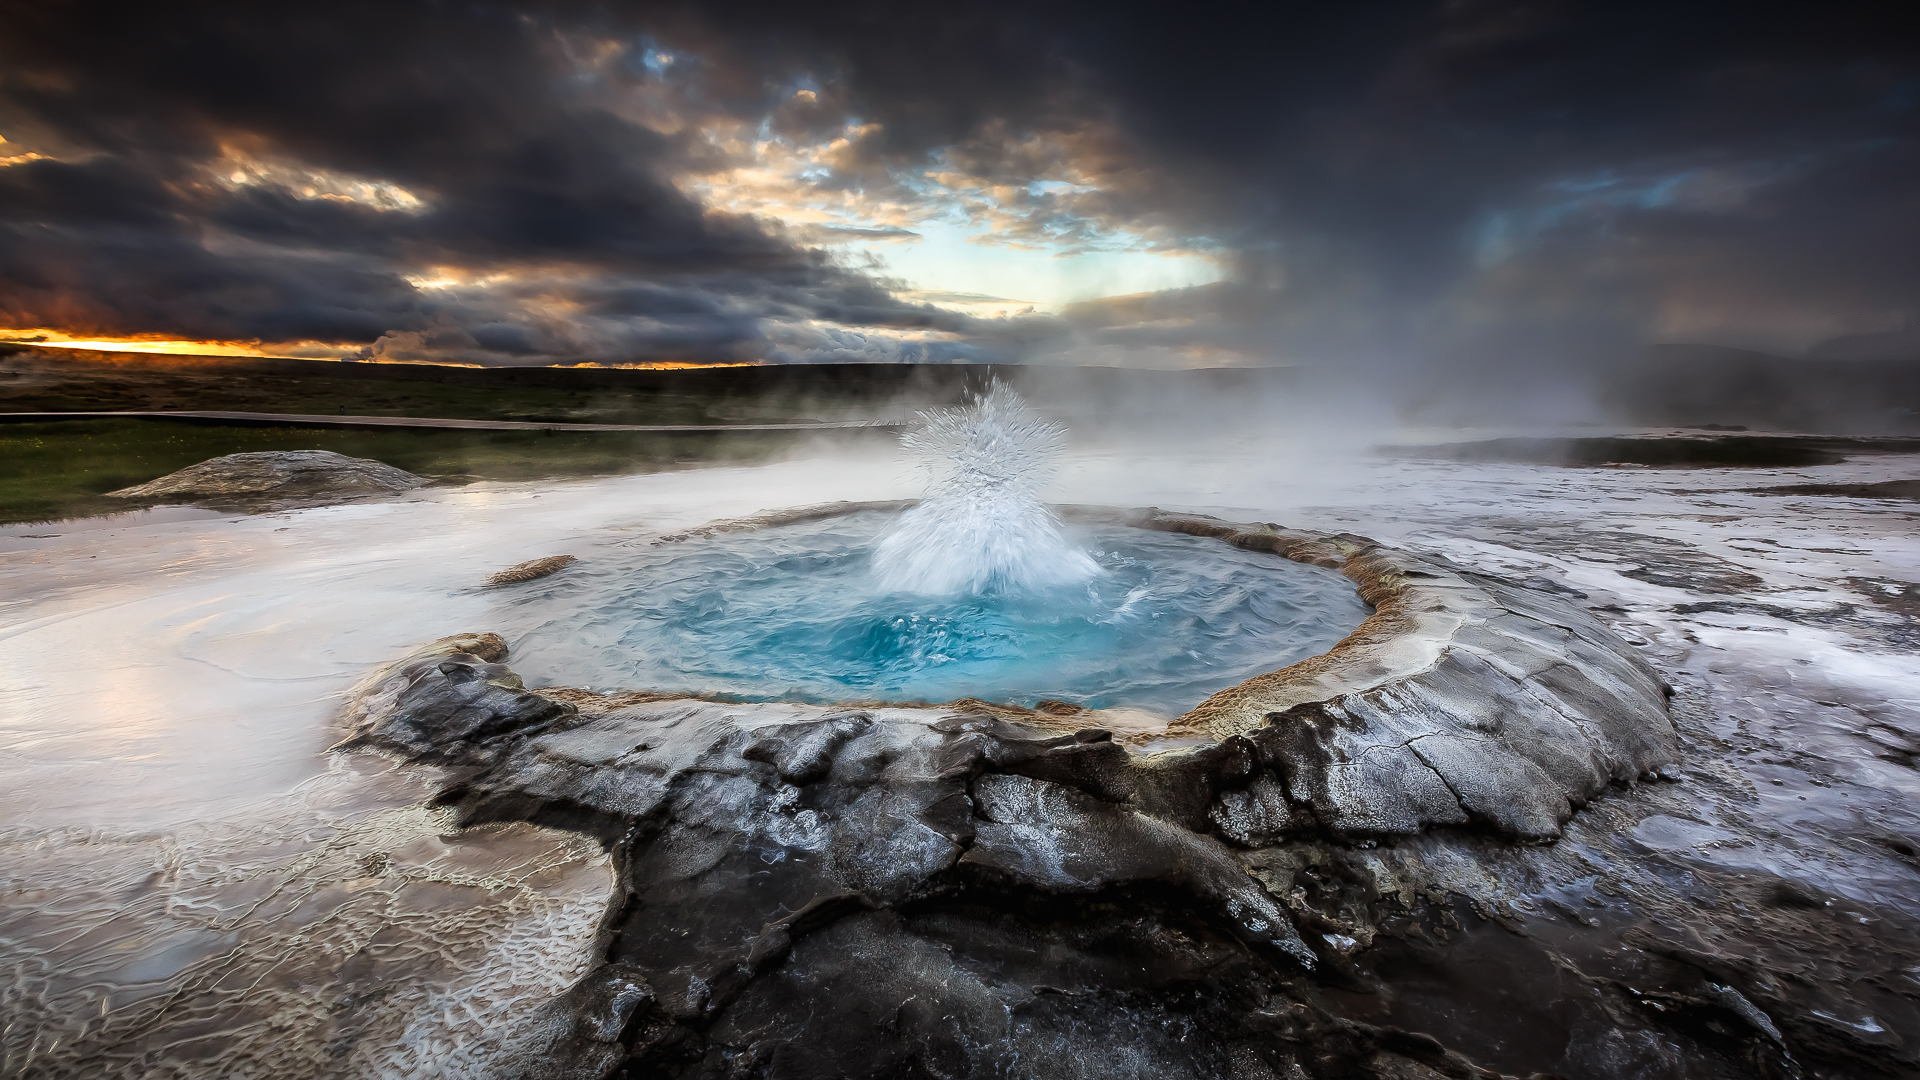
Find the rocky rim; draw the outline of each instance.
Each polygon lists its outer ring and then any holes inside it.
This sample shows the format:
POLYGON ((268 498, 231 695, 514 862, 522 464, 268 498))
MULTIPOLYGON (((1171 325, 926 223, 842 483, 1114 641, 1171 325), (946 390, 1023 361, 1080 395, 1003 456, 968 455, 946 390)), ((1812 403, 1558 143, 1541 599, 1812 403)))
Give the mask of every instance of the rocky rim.
MULTIPOLYGON (((1496 881, 1610 791, 1653 776, 1677 754, 1666 682, 1627 644, 1564 596, 1490 578, 1350 535, 1326 536, 1178 514, 1068 507, 1068 515, 1196 534, 1341 569, 1376 611, 1331 652, 1226 690, 1174 721, 1167 740, 1129 749, 1091 713, 985 705, 859 707, 728 703, 638 690, 620 695, 524 687, 496 634, 445 637, 374 672, 349 695, 342 748, 373 748, 446 770, 441 799, 469 823, 520 819, 589 833, 608 845, 617 873, 592 972, 536 1019, 539 1050, 512 1065, 524 1075, 1233 1077, 1494 1075, 1465 1049, 1401 1027, 1365 998, 1394 992, 1381 958, 1413 956, 1503 889, 1496 881)), ((1675 1076, 1793 1075, 1798 1068, 1772 1020, 1736 987, 1682 971, 1674 994, 1725 1039, 1663 1015, 1627 1017, 1617 1031, 1657 1041, 1675 1076)), ((709 527, 747 528, 864 508, 837 504, 709 527)))

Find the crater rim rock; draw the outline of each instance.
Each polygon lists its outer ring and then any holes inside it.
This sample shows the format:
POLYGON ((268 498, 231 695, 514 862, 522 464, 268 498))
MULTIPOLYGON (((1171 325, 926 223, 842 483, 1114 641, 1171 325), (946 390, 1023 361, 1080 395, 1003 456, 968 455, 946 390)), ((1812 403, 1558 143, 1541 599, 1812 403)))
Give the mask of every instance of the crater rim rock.
MULTIPOLYGON (((1101 727, 1099 712, 961 701, 946 705, 749 703, 637 689, 613 694, 525 687, 497 634, 444 637, 372 672, 347 695, 340 749, 369 748, 448 770, 440 797, 466 823, 523 820, 595 834, 612 852, 617 884, 595 948, 600 964, 534 1021, 545 1040, 524 1075, 855 1076, 1003 1074, 1008 1061, 1056 1060, 1060 1076, 1097 1076, 1118 1051, 1166 1076, 1469 1074, 1471 1065, 1436 1043, 1412 1042, 1334 1017, 1292 988, 1301 978, 1344 965, 1378 920, 1351 912, 1401 902, 1364 883, 1332 915, 1307 894, 1331 885, 1305 868, 1382 844, 1551 842, 1579 808, 1611 786, 1632 784, 1678 756, 1664 681, 1631 647, 1567 598, 1347 534, 1321 534, 1149 509, 1062 507, 1065 518, 1188 533, 1340 570, 1375 611, 1329 652, 1223 690, 1176 719, 1166 738, 1144 741, 1101 727), (882 1039, 839 1038, 850 1030, 885 1030, 882 1039), (1269 1071, 1241 1071, 1253 1053, 1269 1071)), ((711 524, 655 543, 873 508, 874 504, 834 504, 711 524)))

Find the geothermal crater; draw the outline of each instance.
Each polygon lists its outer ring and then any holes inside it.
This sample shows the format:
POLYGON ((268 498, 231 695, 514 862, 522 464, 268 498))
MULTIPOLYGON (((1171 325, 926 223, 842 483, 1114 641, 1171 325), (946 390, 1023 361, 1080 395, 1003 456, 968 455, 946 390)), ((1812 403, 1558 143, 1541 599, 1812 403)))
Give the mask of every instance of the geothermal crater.
MULTIPOLYGON (((528 820, 592 833, 612 848, 618 882, 599 935, 599 965, 546 1013, 530 1075, 988 1076, 1043 1058, 1054 1075, 1096 1078, 1161 1070, 1180 1076, 1425 1075, 1467 1068, 1441 1047, 1342 1018, 1319 1002, 1315 983, 1416 906, 1427 872, 1418 858, 1388 869, 1365 853, 1379 843, 1458 835, 1464 843, 1550 840, 1588 799, 1653 772, 1675 755, 1664 684, 1622 641, 1564 600, 1350 536, 1328 536, 1149 510, 1069 509, 1062 516, 1083 527, 1197 538, 1230 552, 1338 571, 1373 609, 1328 651, 1232 683, 1151 731, 1104 722, 1116 713, 1056 701, 1031 707, 969 698, 938 706, 728 700, 660 687, 527 689, 496 633, 446 637, 373 673, 349 698, 345 747, 373 747, 452 768, 440 798, 468 821, 528 820)), ((697 541, 813 525, 825 536, 877 508, 835 505, 698 529, 697 541)))

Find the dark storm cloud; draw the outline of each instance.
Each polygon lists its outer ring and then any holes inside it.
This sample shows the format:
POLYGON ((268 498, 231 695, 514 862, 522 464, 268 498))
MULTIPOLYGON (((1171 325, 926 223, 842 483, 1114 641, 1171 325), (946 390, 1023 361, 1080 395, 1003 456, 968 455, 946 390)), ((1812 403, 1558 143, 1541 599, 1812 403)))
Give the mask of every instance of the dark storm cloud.
MULTIPOLYGON (((765 69, 829 70, 849 111, 883 121, 888 137, 861 144, 862 164, 875 175, 938 148, 955 147, 983 177, 1032 175, 1021 133, 1100 126, 1125 147, 1132 166, 1100 211, 1120 220, 1152 215, 1239 252, 1236 286, 1204 294, 1228 305, 1214 313, 1251 320, 1200 334, 1238 339, 1279 359, 1542 345, 1565 333, 1744 335, 1783 346, 1843 328, 1913 318, 1920 228, 1908 180, 1920 115, 1920 42, 1900 5, 1453 3, 1151 7, 1138 12, 1043 4, 991 10, 959 6, 913 27, 847 7, 788 25, 777 7, 727 21, 745 33, 692 38, 765 69), (1535 310, 1508 312, 1509 327, 1485 310, 1515 278, 1530 279, 1535 310)), ((1164 323, 1134 336, 1167 338, 1164 323)))
POLYGON ((1682 336, 1797 350, 1827 337, 1911 326, 1919 293, 1920 48, 1898 5, 1597 4, 1390 0, 1370 5, 942 5, 911 12, 894 5, 203 5, 117 16, 108 33, 85 5, 10 6, 0 38, 0 134, 50 156, 0 169, 0 316, 15 325, 471 349, 503 359, 1029 358, 1201 363, 1322 362, 1370 369, 1475 357, 1596 359, 1653 338, 1682 336), (704 131, 724 121, 796 142, 826 142, 855 120, 866 125, 811 182, 821 190, 911 202, 937 167, 988 195, 962 207, 1011 242, 1094 250, 1115 233, 1219 255, 1232 267, 1226 282, 1152 299, 1093 302, 1050 317, 982 321, 903 301, 883 282, 808 245, 915 236, 908 224, 790 224, 720 212, 680 182, 722 165, 704 131), (624 102, 666 100, 676 122, 649 126, 624 102), (222 183, 233 160, 298 175, 222 183), (445 288, 412 284, 438 266, 457 272, 445 288), (305 193, 301 174, 350 190, 305 193), (1060 191, 1032 186, 1068 174, 1083 180, 1060 191))
POLYGON ((200 242, 194 222, 183 217, 168 184, 115 158, 103 157, 78 166, 48 159, 0 171, 0 287, 0 321, 12 326, 68 328, 126 334, 186 328, 200 337, 366 339, 421 317, 413 291, 399 275, 351 255, 318 250, 294 255, 281 251, 213 251, 200 242))
POLYGON ((390 333, 448 340, 515 358, 593 347, 600 359, 684 358, 707 347, 752 360, 759 318, 847 319, 878 328, 957 324, 958 318, 896 301, 883 289, 785 238, 777 227, 707 211, 669 182, 684 152, 672 140, 610 114, 576 88, 556 23, 501 8, 451 5, 263 9, 247 7, 133 12, 104 35, 78 5, 10 11, 0 43, 0 93, 9 139, 46 146, 51 156, 0 169, 0 314, 12 324, 108 333, 160 332, 207 338, 373 340, 390 333), (563 293, 583 290, 599 324, 572 328, 536 310, 548 297, 419 290, 404 278, 408 268, 449 266, 470 275, 563 279, 563 293), (339 183, 385 185, 418 205, 383 208, 333 192, 300 193, 313 172, 339 183), (292 182, 222 184, 220 174, 232 158, 294 170, 292 182))
POLYGON ((1448 3, 1299 8, 1266 33, 1222 34, 1202 20, 1097 23, 1082 43, 1101 92, 1146 158, 1193 170, 1197 183, 1161 193, 1196 227, 1230 238, 1244 259, 1237 281, 1271 295, 1265 311, 1241 316, 1280 359, 1322 354, 1362 361, 1508 348, 1541 357, 1604 335, 1739 336, 1783 347, 1841 326, 1911 318, 1920 272, 1911 258, 1920 228, 1907 175, 1916 132, 1917 39, 1891 6, 1827 6, 1448 3))

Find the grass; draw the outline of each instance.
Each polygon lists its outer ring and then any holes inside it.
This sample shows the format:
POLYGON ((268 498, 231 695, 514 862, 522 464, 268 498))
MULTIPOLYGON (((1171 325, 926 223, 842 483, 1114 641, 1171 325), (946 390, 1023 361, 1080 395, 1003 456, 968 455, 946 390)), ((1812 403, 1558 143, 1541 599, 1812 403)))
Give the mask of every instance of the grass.
POLYGON ((129 509, 128 501, 106 497, 106 492, 141 483, 211 457, 245 451, 320 449, 381 461, 436 480, 521 479, 647 472, 696 464, 760 460, 794 443, 793 437, 774 433, 741 433, 722 436, 623 432, 468 431, 417 429, 333 429, 257 426, 151 419, 80 419, 0 424, 0 523, 46 521, 129 509))
POLYGON ((330 363, 317 361, 115 356, 0 346, 0 412, 167 411, 197 410, 336 415, 367 415, 650 424, 683 424, 869 418, 875 407, 903 394, 922 405, 952 400, 973 369, 955 365, 927 371, 888 365, 796 365, 669 372, 563 369, 472 369, 330 363))
MULTIPOLYGON (((697 395, 665 392, 628 393, 532 386, 494 387, 441 382, 357 378, 324 369, 338 366, 313 364, 318 372, 276 372, 264 377, 240 368, 231 373, 214 370, 80 370, 80 376, 18 389, 0 381, 0 397, 7 411, 30 412, 196 410, 534 420, 545 422, 705 423, 726 420, 697 395)), ((776 407, 759 410, 780 419, 776 407)))

